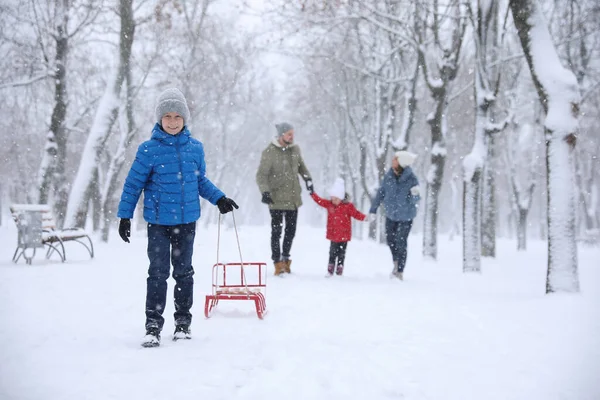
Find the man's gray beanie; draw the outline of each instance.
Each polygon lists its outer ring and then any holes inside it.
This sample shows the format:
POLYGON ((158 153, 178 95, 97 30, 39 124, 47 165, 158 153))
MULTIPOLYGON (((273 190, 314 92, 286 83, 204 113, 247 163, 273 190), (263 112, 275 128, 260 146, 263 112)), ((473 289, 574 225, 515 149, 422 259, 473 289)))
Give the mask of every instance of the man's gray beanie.
POLYGON ((190 112, 185 98, 182 92, 176 88, 169 88, 162 92, 158 98, 155 110, 155 116, 158 123, 160 124, 163 116, 170 112, 174 112, 182 116, 184 121, 184 125, 188 123, 190 116, 190 112))
POLYGON ((277 130, 277 136, 279 137, 281 136, 290 130, 294 129, 292 125, 288 123, 283 122, 283 123, 276 124, 275 126, 277 130))

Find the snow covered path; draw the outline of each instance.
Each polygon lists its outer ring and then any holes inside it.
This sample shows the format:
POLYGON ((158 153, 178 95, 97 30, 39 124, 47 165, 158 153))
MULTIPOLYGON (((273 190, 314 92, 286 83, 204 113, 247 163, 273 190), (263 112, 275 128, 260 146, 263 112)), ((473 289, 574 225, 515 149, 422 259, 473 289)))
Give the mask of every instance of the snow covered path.
MULTIPOLYGON (((121 242, 115 232, 108 245, 95 240, 97 256, 92 262, 72 242, 68 248, 69 261, 63 264, 37 257, 32 266, 10 263, 17 235, 12 226, 0 227, 0 316, 0 399, 12 400, 201 399, 490 399, 591 400, 600 398, 600 284, 600 249, 580 249, 581 294, 544 296, 545 243, 531 241, 528 253, 517 253, 513 241, 499 241, 499 259, 484 260, 482 275, 461 274, 461 243, 441 238, 439 262, 422 262, 419 236, 410 237, 409 260, 404 282, 388 280, 390 257, 386 246, 355 240, 349 244, 345 277, 324 279, 328 246, 323 230, 300 226, 293 250, 293 275, 282 279, 269 276, 267 298, 268 314, 264 321, 257 320, 251 302, 221 302, 213 318, 206 320, 203 315, 204 296, 210 289, 210 269, 216 258, 216 227, 198 230, 194 259, 196 272, 193 341, 172 342, 173 314, 171 279, 162 344, 158 349, 143 349, 139 344, 143 335, 145 283, 147 264, 144 232, 135 233, 130 245, 121 242)), ((241 228, 240 233, 245 261, 268 261, 268 228, 241 228)), ((237 261, 233 232, 225 231, 221 261, 237 261)))

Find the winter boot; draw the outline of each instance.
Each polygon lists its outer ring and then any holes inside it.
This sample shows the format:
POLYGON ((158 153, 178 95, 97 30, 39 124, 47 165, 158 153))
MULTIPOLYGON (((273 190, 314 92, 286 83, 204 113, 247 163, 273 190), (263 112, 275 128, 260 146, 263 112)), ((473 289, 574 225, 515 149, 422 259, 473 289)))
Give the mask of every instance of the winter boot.
POLYGON ((279 276, 285 273, 285 261, 279 261, 274 263, 275 269, 274 275, 277 276, 279 276))
POLYGON ((147 348, 154 347, 158 347, 160 344, 160 330, 157 328, 147 328, 146 333, 142 341, 142 346, 147 348))
POLYGON ((342 265, 337 265, 336 271, 336 275, 341 276, 343 273, 344 266, 342 265))
POLYGON ((396 261, 393 261, 393 269, 391 273, 390 274, 390 279, 394 278, 398 278, 398 272, 399 274, 398 267, 398 261, 394 260, 396 261))
POLYGON ((291 272, 291 263, 292 261, 293 260, 285 258, 287 259, 283 259, 282 261, 284 264, 284 270, 283 272, 290 274, 291 272))
POLYGON ((403 272, 397 272, 397 273, 396 277, 400 280, 402 281, 403 279, 403 272))
POLYGON ((175 328, 174 336, 173 337, 173 341, 176 341, 182 339, 190 339, 192 338, 191 333, 191 329, 190 331, 189 325, 177 325, 175 328))
POLYGON ((333 276, 334 272, 335 266, 334 264, 329 264, 327 268, 327 276, 329 277, 333 276))

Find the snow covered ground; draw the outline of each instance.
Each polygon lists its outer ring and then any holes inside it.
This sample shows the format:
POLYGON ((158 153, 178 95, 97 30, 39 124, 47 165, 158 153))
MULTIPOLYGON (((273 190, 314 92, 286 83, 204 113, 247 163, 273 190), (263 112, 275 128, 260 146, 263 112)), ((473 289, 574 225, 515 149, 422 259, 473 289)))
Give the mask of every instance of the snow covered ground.
MULTIPOLYGON (((67 245, 69 260, 63 264, 37 256, 32 266, 11 264, 17 234, 9 219, 0 231, 0 400, 212 399, 457 399, 600 400, 600 249, 579 249, 581 294, 544 296, 546 253, 544 242, 529 242, 529 252, 517 254, 515 242, 499 240, 498 259, 483 261, 483 274, 465 276, 461 271, 461 243, 440 237, 439 262, 426 262, 421 259, 421 235, 410 237, 409 259, 404 282, 389 281, 390 255, 386 246, 356 239, 349 244, 345 277, 324 279, 328 245, 323 230, 300 226, 293 250, 293 275, 282 279, 269 276, 267 298, 268 314, 264 321, 257 320, 251 302, 221 302, 211 320, 203 317, 204 296, 210 291, 211 268, 216 258, 216 227, 198 231, 194 259, 196 272, 193 340, 172 342, 172 280, 161 348, 143 349, 139 344, 144 332, 144 304, 147 263, 144 231, 134 233, 131 244, 122 243, 115 231, 108 245, 95 240, 97 257, 90 261, 74 242, 67 245)), ((239 231, 245 261, 269 261, 269 229, 243 226, 239 231)), ((233 232, 223 232, 221 261, 238 261, 233 232)))

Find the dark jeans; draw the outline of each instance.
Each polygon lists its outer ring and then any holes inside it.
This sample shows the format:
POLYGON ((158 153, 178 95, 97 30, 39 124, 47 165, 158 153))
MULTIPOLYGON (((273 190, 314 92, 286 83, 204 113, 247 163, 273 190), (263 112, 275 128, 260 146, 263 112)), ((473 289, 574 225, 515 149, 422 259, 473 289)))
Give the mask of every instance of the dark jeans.
POLYGON ((329 265, 336 264, 336 257, 337 259, 337 265, 344 265, 345 253, 346 255, 347 242, 335 242, 331 241, 329 253, 329 265))
POLYGON ((393 221, 386 218, 386 232, 387 242, 392 254, 393 261, 398 263, 398 271, 403 272, 406 263, 407 255, 407 239, 412 226, 412 220, 408 221, 393 221))
POLYGON ((297 222, 298 210, 270 210, 271 218, 271 243, 272 259, 275 263, 284 259, 289 259, 293 240, 295 235, 297 222), (280 241, 283 229, 283 222, 285 219, 285 231, 282 252, 280 249, 280 241))
POLYGON ((167 280, 169 276, 171 263, 173 266, 173 277, 175 281, 174 295, 175 309, 174 317, 176 325, 190 325, 192 317, 190 312, 193 302, 193 279, 194 271, 192 265, 193 244, 195 236, 196 222, 188 224, 171 226, 148 224, 148 255, 150 262, 147 281, 146 310, 146 328, 157 328, 161 330, 164 324, 163 312, 166 304, 167 286, 167 280))

